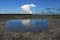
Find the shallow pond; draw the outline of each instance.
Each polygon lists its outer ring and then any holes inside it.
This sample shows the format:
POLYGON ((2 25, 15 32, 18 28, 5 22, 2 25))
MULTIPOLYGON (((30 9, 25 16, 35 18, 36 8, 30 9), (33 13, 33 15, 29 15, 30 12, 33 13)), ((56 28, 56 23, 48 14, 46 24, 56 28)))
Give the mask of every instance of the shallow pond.
POLYGON ((19 32, 30 32, 28 31, 34 32, 38 32, 48 30, 49 26, 49 21, 48 20, 38 19, 17 19, 15 20, 10 20, 6 21, 6 28, 8 31, 19 32))

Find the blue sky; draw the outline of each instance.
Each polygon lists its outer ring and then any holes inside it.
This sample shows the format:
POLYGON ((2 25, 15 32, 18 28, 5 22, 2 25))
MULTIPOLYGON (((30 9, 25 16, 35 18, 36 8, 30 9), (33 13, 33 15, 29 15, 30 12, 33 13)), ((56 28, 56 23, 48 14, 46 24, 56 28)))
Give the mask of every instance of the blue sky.
POLYGON ((34 10, 40 10, 41 11, 45 9, 46 8, 55 8, 60 7, 60 0, 0 0, 0 12, 7 12, 11 13, 12 11, 12 13, 17 12, 15 13, 20 13, 20 7, 25 4, 29 4, 32 3, 36 5, 36 7, 31 9, 33 12, 37 12, 34 10))

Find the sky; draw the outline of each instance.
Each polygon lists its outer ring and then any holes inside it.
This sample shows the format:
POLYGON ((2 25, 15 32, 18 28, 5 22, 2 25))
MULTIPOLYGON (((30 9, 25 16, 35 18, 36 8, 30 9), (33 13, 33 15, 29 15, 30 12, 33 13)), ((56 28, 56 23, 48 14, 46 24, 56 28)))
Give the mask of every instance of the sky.
POLYGON ((28 4, 32 4, 32 3, 36 5, 36 7, 31 9, 33 12, 36 12, 36 10, 40 10, 41 11, 45 9, 46 8, 55 8, 60 7, 60 0, 0 0, 0 12, 4 13, 8 12, 9 13, 20 13, 21 11, 20 7, 23 5, 28 4))

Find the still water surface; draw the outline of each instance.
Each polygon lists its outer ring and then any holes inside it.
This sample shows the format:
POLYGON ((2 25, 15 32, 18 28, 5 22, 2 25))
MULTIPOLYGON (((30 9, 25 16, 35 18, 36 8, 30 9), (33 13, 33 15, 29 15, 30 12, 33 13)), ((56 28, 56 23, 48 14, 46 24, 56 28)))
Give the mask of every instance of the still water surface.
POLYGON ((48 30, 49 26, 49 21, 48 20, 38 19, 17 19, 15 20, 10 20, 6 21, 6 28, 8 31, 19 32, 24 32, 22 31, 26 32, 30 32, 28 31, 35 32, 39 32, 44 30, 48 30))

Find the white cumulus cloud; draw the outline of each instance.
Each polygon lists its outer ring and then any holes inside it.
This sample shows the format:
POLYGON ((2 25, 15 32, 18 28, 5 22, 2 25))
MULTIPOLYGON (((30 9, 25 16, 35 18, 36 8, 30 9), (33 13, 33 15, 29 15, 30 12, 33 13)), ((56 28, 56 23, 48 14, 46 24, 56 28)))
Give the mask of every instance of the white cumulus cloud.
POLYGON ((32 14, 32 11, 29 9, 32 7, 36 7, 36 5, 32 4, 24 4, 26 5, 22 5, 21 8, 23 14, 32 14))

